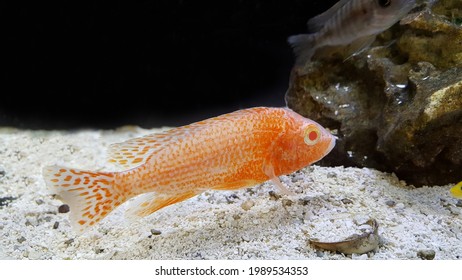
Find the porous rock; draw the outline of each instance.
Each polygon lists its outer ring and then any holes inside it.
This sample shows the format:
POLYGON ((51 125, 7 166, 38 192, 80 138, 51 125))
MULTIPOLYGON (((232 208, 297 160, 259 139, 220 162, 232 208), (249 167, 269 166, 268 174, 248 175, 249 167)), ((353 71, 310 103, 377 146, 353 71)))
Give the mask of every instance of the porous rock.
POLYGON ((432 8, 424 7, 416 9, 389 30, 379 35, 376 41, 371 48, 349 59, 334 56, 323 60, 310 62, 303 73, 293 69, 286 97, 287 105, 295 111, 320 123, 336 132, 339 138, 335 149, 321 161, 321 165, 339 165, 365 167, 370 167, 389 172, 394 172, 399 178, 417 186, 428 185, 444 185, 462 180, 462 110, 462 50, 461 1, 439 0, 432 8))

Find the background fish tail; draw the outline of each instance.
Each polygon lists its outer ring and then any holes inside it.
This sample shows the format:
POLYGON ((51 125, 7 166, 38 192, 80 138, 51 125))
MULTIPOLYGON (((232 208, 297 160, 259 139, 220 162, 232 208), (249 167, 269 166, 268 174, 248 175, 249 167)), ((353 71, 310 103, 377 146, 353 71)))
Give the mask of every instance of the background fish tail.
POLYGON ((306 65, 306 63, 310 61, 316 49, 315 44, 316 46, 315 36, 312 34, 299 34, 301 35, 296 35, 288 37, 288 43, 291 45, 296 56, 296 60, 295 65, 298 67, 302 67, 306 65))
POLYGON ((62 200, 70 206, 70 218, 73 229, 81 233, 89 227, 97 223, 114 209, 128 198, 124 195, 120 193, 114 188, 115 178, 115 173, 93 172, 67 168, 58 166, 51 166, 43 168, 43 175, 46 183, 53 193, 59 195, 62 200))

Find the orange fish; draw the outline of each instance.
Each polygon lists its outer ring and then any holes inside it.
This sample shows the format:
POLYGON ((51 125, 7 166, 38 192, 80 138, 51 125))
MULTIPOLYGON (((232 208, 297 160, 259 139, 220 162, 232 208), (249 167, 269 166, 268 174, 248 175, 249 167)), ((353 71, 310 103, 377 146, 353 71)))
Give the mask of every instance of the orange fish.
POLYGON ((69 205, 71 210, 70 218, 73 228, 80 232, 97 223, 114 209, 132 197, 138 196, 129 207, 127 214, 133 218, 146 216, 166 206, 188 199, 201 193, 206 190, 233 190, 251 186, 271 180, 286 194, 291 194, 279 180, 278 176, 289 174, 323 158, 335 145, 335 138, 320 125, 286 108, 274 108, 258 107, 233 112, 160 133, 153 134, 111 145, 109 161, 127 170, 119 172, 92 172, 57 166, 45 167, 42 172, 47 185, 69 205))

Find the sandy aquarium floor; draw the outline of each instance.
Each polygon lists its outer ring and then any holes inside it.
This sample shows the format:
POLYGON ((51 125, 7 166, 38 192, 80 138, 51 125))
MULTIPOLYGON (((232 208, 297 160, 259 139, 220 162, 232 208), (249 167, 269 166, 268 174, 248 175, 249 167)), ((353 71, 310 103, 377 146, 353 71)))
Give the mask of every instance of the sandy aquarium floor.
POLYGON ((113 131, 24 131, 4 128, 0 130, 0 259, 418 259, 435 254, 435 259, 462 259, 462 202, 449 196, 449 186, 412 188, 392 175, 365 168, 329 168, 312 166, 280 179, 296 194, 291 196, 281 196, 271 182, 238 191, 208 191, 191 199, 165 208, 141 220, 130 223, 124 218, 124 211, 129 204, 123 204, 95 227, 79 236, 71 231, 67 213, 59 213, 58 209, 63 203, 49 193, 41 176, 42 166, 54 164, 93 170, 112 170, 106 159, 106 151, 109 144, 154 132, 134 127, 126 127, 113 131), (355 233, 361 233, 361 222, 374 218, 379 224, 380 245, 373 253, 348 255, 317 249, 308 244, 309 239, 316 238, 322 241, 340 241, 355 233))

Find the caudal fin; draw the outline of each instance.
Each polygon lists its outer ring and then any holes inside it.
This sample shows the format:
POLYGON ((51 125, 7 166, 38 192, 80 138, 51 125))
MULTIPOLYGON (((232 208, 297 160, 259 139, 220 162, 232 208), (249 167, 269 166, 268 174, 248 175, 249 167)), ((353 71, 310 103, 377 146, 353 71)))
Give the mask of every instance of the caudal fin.
POLYGON ((48 186, 55 194, 59 195, 62 200, 70 206, 70 218, 71 224, 74 230, 81 233, 91 226, 97 223, 114 209, 121 204, 127 199, 124 195, 118 192, 114 187, 115 177, 115 173, 103 172, 91 172, 57 166, 51 166, 43 168, 43 176, 48 186))
POLYGON ((316 49, 315 43, 315 36, 312 34, 299 34, 301 35, 296 35, 288 37, 288 43, 291 45, 296 56, 296 61, 295 65, 298 67, 302 67, 306 65, 311 59, 316 49))

